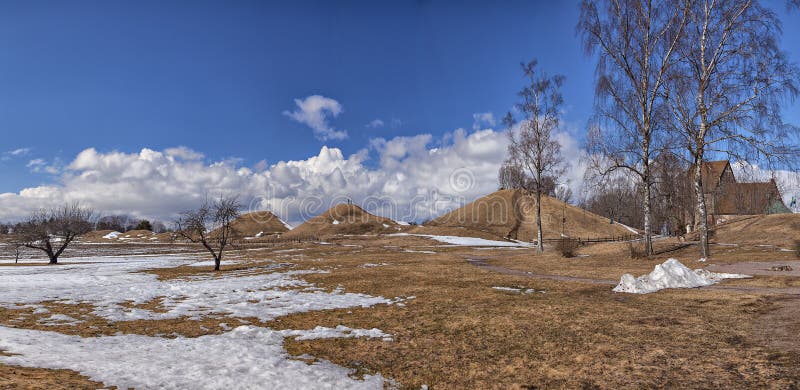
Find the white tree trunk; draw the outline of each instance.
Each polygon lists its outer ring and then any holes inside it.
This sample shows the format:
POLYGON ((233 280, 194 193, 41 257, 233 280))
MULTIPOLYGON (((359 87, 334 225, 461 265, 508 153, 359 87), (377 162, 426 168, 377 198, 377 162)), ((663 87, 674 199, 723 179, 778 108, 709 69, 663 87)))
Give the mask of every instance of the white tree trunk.
POLYGON ((543 251, 543 235, 541 217, 541 190, 536 190, 536 212, 537 234, 537 251, 542 254, 543 251))
POLYGON ((652 257, 653 253, 652 241, 651 200, 651 191, 649 183, 649 179, 648 178, 644 184, 644 200, 643 204, 644 210, 644 222, 645 240, 646 252, 648 257, 652 257))
POLYGON ((700 235, 700 241, 701 257, 708 259, 710 255, 707 210, 702 183, 702 159, 696 159, 695 164, 695 170, 693 173, 693 186, 696 198, 697 227, 700 235))

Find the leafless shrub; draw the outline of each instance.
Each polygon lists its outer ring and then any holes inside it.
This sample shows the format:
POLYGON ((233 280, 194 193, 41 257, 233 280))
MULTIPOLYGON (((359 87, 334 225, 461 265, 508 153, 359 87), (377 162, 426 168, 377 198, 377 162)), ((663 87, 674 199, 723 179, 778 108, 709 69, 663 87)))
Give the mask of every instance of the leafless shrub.
POLYGON ((12 240, 16 247, 26 247, 43 251, 47 254, 50 264, 57 264, 58 258, 64 251, 77 237, 91 231, 93 225, 91 221, 93 211, 83 207, 77 202, 48 210, 41 210, 33 214, 25 221, 19 224, 15 230, 12 240))
POLYGON ((236 241, 240 235, 232 226, 232 222, 239 216, 241 207, 237 197, 222 197, 218 200, 211 202, 207 200, 197 209, 183 212, 180 217, 175 223, 177 235, 194 243, 200 243, 213 256, 215 263, 214 271, 219 271, 225 248, 236 241))
POLYGON ((576 239, 572 238, 562 238, 557 242, 556 246, 556 250, 560 253, 562 257, 571 258, 576 256, 576 252, 580 245, 580 241, 576 239))
POLYGON ((644 259, 648 257, 646 247, 644 243, 638 242, 629 242, 628 247, 631 260, 632 259, 644 259))

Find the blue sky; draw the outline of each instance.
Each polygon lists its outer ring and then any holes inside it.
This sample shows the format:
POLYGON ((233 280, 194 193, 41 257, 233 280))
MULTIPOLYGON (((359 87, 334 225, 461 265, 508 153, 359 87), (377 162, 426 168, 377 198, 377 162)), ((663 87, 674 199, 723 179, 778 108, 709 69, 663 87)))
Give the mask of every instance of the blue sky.
MULTIPOLYGON (((452 2, 444 1, 375 2, 336 1, 298 2, 106 1, 64 1, 0 2, 0 154, 0 192, 15 192, 25 188, 59 180, 43 167, 69 163, 84 148, 135 153, 145 147, 157 150, 182 145, 205 154, 208 162, 237 157, 245 167, 263 160, 271 163, 316 155, 323 145, 340 148, 346 156, 368 146, 371 139, 431 133, 435 138, 458 128, 472 129, 473 113, 492 112, 498 117, 510 108, 522 83, 518 63, 536 57, 547 72, 565 74, 566 121, 580 130, 591 113, 593 61, 583 55, 574 27, 578 16, 578 2, 551 1, 452 2), (283 114, 296 108, 294 100, 318 94, 338 101, 343 111, 328 124, 349 134, 348 139, 319 141, 309 127, 283 114), (384 121, 384 127, 366 127, 375 118, 384 121), (29 147, 13 156, 6 152, 29 147)), ((784 18, 784 48, 800 61, 800 12, 786 14, 784 1, 770 2, 784 18)), ((786 119, 800 124, 800 104, 787 108, 786 119)))

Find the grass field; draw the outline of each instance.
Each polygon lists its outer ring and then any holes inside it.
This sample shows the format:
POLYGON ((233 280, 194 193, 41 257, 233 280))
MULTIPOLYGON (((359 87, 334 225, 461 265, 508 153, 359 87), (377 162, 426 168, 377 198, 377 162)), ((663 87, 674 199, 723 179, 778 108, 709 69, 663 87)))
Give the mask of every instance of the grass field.
MULTIPOLYGON (((283 337, 287 359, 313 365, 330 362, 349 371, 349 378, 358 386, 373 383, 359 380, 380 375, 389 387, 449 389, 478 388, 645 388, 658 387, 725 388, 791 388, 800 385, 800 345, 793 337, 800 328, 798 317, 800 279, 777 272, 741 280, 729 280, 711 288, 665 290, 645 295, 613 293, 611 289, 622 273, 644 274, 671 256, 692 268, 753 261, 796 262, 796 254, 779 248, 750 245, 714 247, 714 256, 708 263, 697 263, 697 247, 690 246, 647 260, 629 260, 624 242, 581 247, 578 258, 565 259, 550 251, 540 255, 527 248, 479 248, 449 245, 420 236, 339 236, 320 243, 286 244, 231 252, 230 261, 218 275, 207 266, 184 263, 139 270, 162 285, 243 278, 265 278, 291 270, 303 284, 275 286, 272 291, 315 291, 339 297, 343 294, 384 298, 397 303, 290 311, 273 316, 236 314, 229 309, 195 315, 171 315, 181 303, 168 296, 149 296, 147 301, 121 303, 122 311, 142 310, 149 318, 122 320, 95 313, 100 301, 68 302, 54 299, 26 307, 6 304, 0 310, 0 326, 17 329, 31 329, 90 338, 136 335, 178 340, 209 335, 224 336, 232 326, 245 325, 286 332, 307 331, 317 328, 379 329, 392 338, 342 337, 304 339, 283 337), (54 324, 47 321, 56 313, 80 321, 54 324), (558 279, 565 276, 592 280, 558 279)), ((14 366, 0 363, 0 388, 91 388, 114 385, 77 371, 14 366)), ((167 253, 163 246, 118 246, 119 255, 132 248, 140 252, 167 253)), ((86 246, 80 249, 85 255, 109 255, 115 246, 86 246)), ((184 247, 181 256, 195 262, 205 259, 184 247)), ((667 240, 657 243, 661 250, 677 247, 680 243, 667 240)), ((259 306, 266 301, 256 297, 236 304, 259 306)), ((244 375, 235 367, 230 367, 229 375, 244 375)), ((0 281, 5 275, 2 271, 19 267, 0 267, 0 281)), ((58 267, 70 267, 68 257, 58 267)))

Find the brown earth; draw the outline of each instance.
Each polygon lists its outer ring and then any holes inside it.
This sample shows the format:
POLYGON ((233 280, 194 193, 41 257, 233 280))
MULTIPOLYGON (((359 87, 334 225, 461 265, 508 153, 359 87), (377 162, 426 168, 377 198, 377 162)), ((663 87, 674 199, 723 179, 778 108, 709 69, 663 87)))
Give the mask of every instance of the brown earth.
POLYGON ((731 243, 757 245, 773 245, 785 248, 791 248, 796 240, 800 240, 800 214, 775 214, 771 215, 762 215, 737 218, 729 222, 718 225, 715 230, 714 240, 721 243, 731 243))
MULTIPOLYGON (((645 295, 612 293, 610 285, 538 278, 530 274, 562 275, 567 277, 618 280, 622 273, 645 274, 669 257, 674 257, 693 269, 709 265, 695 260, 699 257, 696 245, 684 247, 679 240, 660 240, 655 243, 659 251, 678 248, 649 260, 630 260, 625 243, 610 243, 580 247, 580 257, 564 259, 547 246, 545 254, 537 255, 534 250, 499 248, 487 250, 449 246, 420 236, 376 236, 330 237, 329 245, 284 243, 230 253, 232 257, 246 262, 223 268, 223 273, 256 274, 275 270, 267 266, 279 263, 294 269, 319 269, 331 272, 302 276, 323 289, 403 298, 402 304, 309 312, 282 317, 261 325, 277 329, 309 329, 319 326, 345 325, 354 328, 378 328, 393 335, 391 342, 369 339, 286 340, 286 348, 292 356, 307 354, 365 373, 378 372, 401 383, 401 388, 419 389, 424 383, 434 389, 495 388, 796 388, 800 383, 800 344, 794 336, 798 328, 797 299, 778 293, 713 289, 673 289, 645 295), (467 262, 476 257, 491 265, 519 271, 517 275, 500 273, 467 262), (534 289, 530 294, 496 290, 495 286, 534 289)), ((52 311, 86 319, 86 323, 47 328, 91 337, 92 333, 180 334, 190 337, 221 332, 219 323, 236 324, 236 320, 223 317, 116 323, 93 319, 85 305, 45 304, 52 311)), ((94 388, 98 385, 70 371, 27 369, 0 365, 0 387, 94 388)), ((753 262, 784 262, 795 258, 793 253, 753 245, 715 246, 711 264, 733 264, 753 262)), ((800 287, 800 277, 780 274, 722 282, 723 287, 800 287)), ((0 310, 0 325, 40 328, 30 308, 0 310)), ((164 279, 213 274, 209 268, 179 267, 149 271, 164 279)), ((159 299, 141 306, 159 310, 159 299)))
POLYGON ((286 238, 311 236, 322 237, 329 237, 337 235, 353 235, 395 233, 404 230, 405 226, 401 226, 391 219, 374 215, 353 204, 339 204, 319 215, 306 221, 285 234, 286 238))
POLYGON ((269 211, 264 210, 244 214, 240 216, 232 222, 231 226, 236 230, 237 234, 243 237, 249 237, 253 238, 257 236, 264 237, 273 236, 277 234, 283 234, 289 230, 279 218, 269 211))
MULTIPOLYGON (((425 224, 429 226, 462 227, 524 241, 532 241, 536 239, 537 231, 535 220, 535 198, 520 190, 500 190, 479 199, 457 210, 452 211, 425 224)), ((542 196, 541 208, 544 238, 560 238, 562 233, 570 237, 583 238, 612 237, 635 234, 617 223, 611 224, 608 218, 602 217, 548 196, 542 196)))

